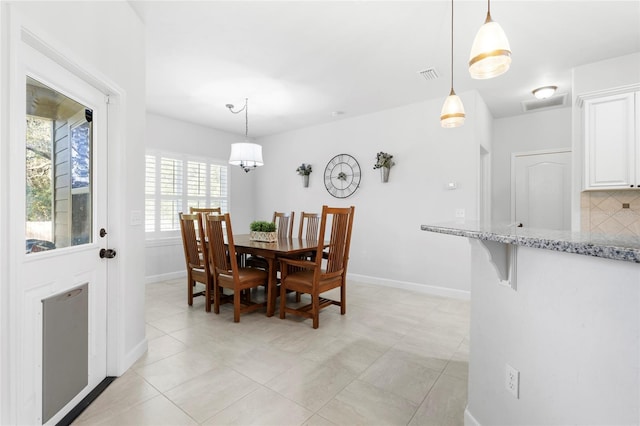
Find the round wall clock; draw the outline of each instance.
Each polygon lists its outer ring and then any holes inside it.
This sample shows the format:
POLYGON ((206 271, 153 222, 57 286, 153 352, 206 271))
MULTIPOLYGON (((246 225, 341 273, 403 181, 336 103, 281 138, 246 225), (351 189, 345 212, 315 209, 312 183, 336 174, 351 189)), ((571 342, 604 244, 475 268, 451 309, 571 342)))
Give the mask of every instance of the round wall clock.
POLYGON ((332 158, 328 163, 325 169, 324 178, 325 186, 328 192, 333 196, 337 198, 346 198, 353 194, 359 187, 361 176, 361 170, 358 162, 353 156, 346 154, 339 154, 332 158))

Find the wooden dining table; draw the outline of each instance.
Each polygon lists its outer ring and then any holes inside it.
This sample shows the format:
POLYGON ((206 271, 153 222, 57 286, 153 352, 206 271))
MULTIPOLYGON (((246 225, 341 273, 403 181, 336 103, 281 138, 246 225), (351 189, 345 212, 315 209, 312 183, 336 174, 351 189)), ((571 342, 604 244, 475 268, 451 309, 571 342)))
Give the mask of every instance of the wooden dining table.
MULTIPOLYGON (((246 254, 263 257, 267 261, 269 270, 267 288, 267 317, 273 316, 275 310, 275 306, 277 294, 277 263, 279 258, 284 257, 297 257, 305 253, 317 251, 319 241, 295 238, 282 238, 277 241, 268 243, 256 241, 250 239, 250 234, 235 234, 233 237, 235 246, 237 253, 246 254)), ((325 242, 323 246, 327 246, 329 242, 325 242)))

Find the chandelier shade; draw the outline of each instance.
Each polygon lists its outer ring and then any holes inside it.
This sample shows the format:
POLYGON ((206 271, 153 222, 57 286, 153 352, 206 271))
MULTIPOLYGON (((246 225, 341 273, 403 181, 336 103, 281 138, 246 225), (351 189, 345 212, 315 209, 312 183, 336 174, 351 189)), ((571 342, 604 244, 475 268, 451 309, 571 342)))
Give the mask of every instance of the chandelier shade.
POLYGON ((500 25, 496 22, 492 20, 490 12, 490 4, 488 1, 488 9, 486 20, 477 33, 472 46, 469 58, 469 71, 472 78, 477 79, 489 79, 500 75, 508 71, 511 63, 511 49, 505 33, 500 25))
POLYGON ((247 142, 241 142, 231 144, 231 152, 229 160, 229 164, 241 167, 245 172, 247 172, 254 168, 264 165, 262 154, 262 146, 258 144, 247 142))

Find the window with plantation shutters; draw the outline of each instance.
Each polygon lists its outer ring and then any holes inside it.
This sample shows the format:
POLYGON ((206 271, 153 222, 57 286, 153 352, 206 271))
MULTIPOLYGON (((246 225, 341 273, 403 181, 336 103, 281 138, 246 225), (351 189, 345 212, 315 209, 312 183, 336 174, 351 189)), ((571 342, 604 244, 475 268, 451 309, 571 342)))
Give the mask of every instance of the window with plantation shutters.
POLYGON ((145 229, 147 233, 147 238, 159 238, 177 235, 179 231, 178 213, 183 212, 188 212, 190 207, 220 207, 224 213, 228 211, 228 184, 227 165, 219 160, 200 158, 194 158, 184 155, 162 152, 147 152, 146 159, 145 210, 145 229))

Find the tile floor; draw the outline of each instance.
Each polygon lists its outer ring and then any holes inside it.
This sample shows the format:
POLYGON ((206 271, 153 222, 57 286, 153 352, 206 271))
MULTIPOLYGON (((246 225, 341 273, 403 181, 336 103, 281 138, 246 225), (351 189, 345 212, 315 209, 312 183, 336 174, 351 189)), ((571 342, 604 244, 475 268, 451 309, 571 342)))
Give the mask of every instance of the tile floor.
POLYGON ((282 321, 277 315, 269 319, 260 311, 243 315, 239 324, 233 323, 231 305, 224 305, 219 315, 205 313, 202 297, 196 298, 192 308, 186 305, 185 279, 146 285, 146 313, 148 352, 117 380, 75 421, 74 425, 423 425, 462 425, 467 393, 469 302, 349 281, 347 314, 341 317, 338 306, 329 307, 321 312, 319 329, 313 330, 310 321, 291 316, 282 321))

